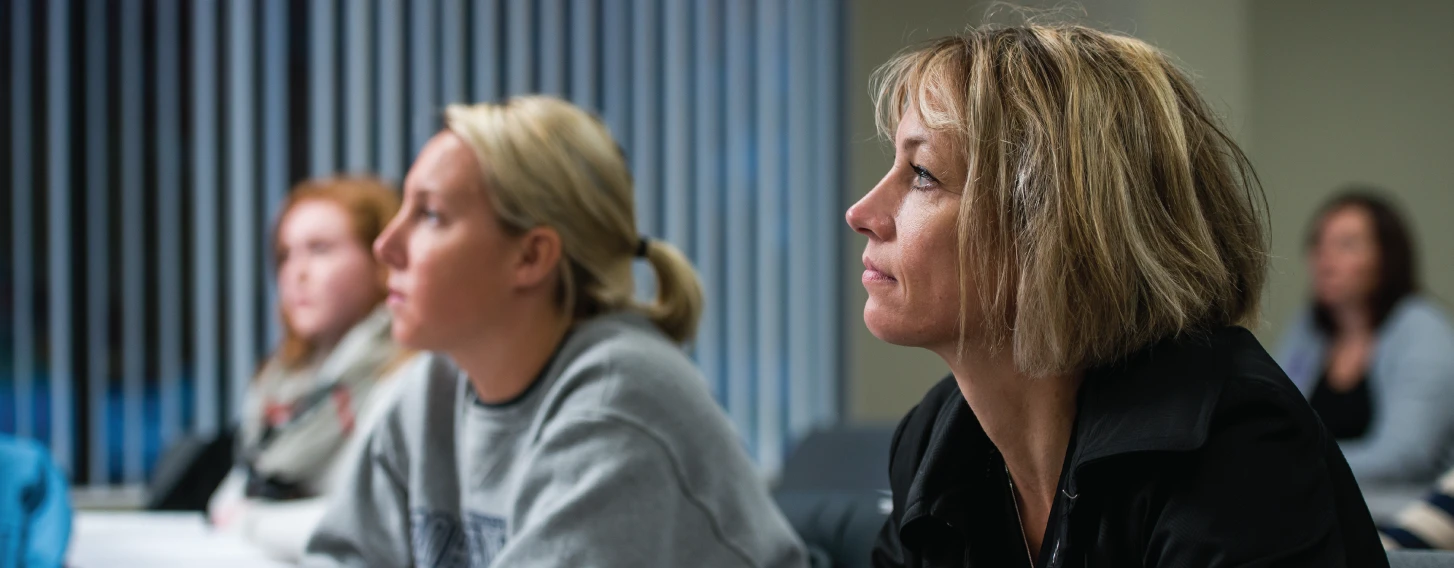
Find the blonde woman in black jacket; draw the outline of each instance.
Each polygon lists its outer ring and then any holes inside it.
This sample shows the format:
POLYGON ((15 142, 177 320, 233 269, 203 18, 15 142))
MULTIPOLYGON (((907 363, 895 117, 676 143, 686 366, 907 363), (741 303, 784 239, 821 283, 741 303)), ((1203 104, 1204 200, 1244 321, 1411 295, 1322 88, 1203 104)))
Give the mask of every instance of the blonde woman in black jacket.
POLYGON ((1346 462, 1298 391, 1242 324, 1255 320, 1268 255, 1260 193, 1247 161, 1182 73, 1164 55, 1140 41, 1079 26, 980 28, 905 51, 880 69, 876 86, 881 130, 894 138, 896 160, 881 182, 847 212, 847 223, 869 239, 864 254, 865 324, 881 340, 937 352, 953 371, 901 422, 893 444, 890 474, 894 508, 872 556, 878 566, 1387 566, 1373 525, 1346 462))

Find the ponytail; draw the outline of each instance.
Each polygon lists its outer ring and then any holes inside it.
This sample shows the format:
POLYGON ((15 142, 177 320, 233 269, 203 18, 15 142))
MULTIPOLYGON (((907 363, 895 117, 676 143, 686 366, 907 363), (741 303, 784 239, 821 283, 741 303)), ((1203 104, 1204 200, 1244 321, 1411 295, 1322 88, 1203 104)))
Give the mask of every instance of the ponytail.
POLYGON ((693 266, 681 251, 669 243, 654 239, 642 239, 643 255, 652 267, 657 277, 657 297, 656 302, 638 306, 661 331, 678 343, 686 343, 694 337, 703 307, 703 295, 701 283, 693 266))
POLYGON ((474 149, 480 164, 489 164, 490 199, 505 226, 521 230, 540 225, 552 226, 563 240, 559 305, 577 321, 622 309, 642 311, 657 328, 679 344, 693 339, 703 306, 702 286, 689 260, 672 244, 640 237, 635 224, 634 185, 623 154, 603 121, 570 103, 546 96, 515 97, 504 104, 452 105, 445 112, 447 127, 474 149), (658 296, 654 302, 646 303, 636 301, 632 260, 643 256, 656 272, 658 296))

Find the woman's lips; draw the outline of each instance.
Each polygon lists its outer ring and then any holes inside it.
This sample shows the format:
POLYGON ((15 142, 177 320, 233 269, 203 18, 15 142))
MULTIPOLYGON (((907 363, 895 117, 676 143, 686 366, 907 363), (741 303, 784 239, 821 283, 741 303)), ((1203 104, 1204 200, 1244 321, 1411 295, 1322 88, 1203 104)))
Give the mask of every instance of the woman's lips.
POLYGON ((862 276, 862 280, 865 284, 888 283, 895 283, 896 279, 876 270, 865 270, 862 276))
POLYGON ((895 278, 877 268, 870 260, 865 257, 863 261, 865 269, 862 275, 862 280, 865 285, 874 284, 889 284, 897 282, 895 278))

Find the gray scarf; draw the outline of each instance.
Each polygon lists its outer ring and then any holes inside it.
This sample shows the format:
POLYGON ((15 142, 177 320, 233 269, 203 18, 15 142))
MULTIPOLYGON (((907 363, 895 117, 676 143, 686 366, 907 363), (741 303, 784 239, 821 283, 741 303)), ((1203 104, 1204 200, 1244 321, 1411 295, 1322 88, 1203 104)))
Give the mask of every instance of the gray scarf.
POLYGON ((326 475, 332 460, 351 434, 360 409, 375 384, 387 370, 385 366, 397 360, 401 349, 391 340, 389 312, 381 306, 350 329, 333 349, 319 363, 299 369, 288 369, 275 359, 266 364, 250 390, 241 432, 241 461, 259 475, 309 486, 326 475), (268 418, 270 413, 279 413, 277 424, 268 418))

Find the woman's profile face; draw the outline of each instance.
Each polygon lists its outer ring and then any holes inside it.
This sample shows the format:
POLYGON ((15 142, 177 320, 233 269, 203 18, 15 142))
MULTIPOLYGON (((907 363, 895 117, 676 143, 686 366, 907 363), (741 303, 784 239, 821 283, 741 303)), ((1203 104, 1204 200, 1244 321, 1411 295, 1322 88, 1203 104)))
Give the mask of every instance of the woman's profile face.
POLYGON ((282 312, 293 331, 306 341, 317 343, 332 343, 371 311, 382 294, 376 266, 367 245, 356 237, 348 212, 339 204, 321 199, 307 199, 292 206, 279 222, 277 248, 278 260, 277 283, 282 312))
MULTIPOLYGON (((954 345, 957 338, 957 318, 960 308, 957 268, 956 223, 967 167, 947 135, 925 129, 916 113, 905 113, 895 135, 895 161, 881 181, 846 212, 847 224, 869 239, 863 254, 864 269, 862 281, 869 295, 864 310, 864 323, 876 337, 893 344, 935 348, 954 345)), ((972 326, 977 314, 966 314, 972 326)))
POLYGON ((387 304, 394 317, 392 331, 397 342, 413 349, 447 351, 477 337, 499 319, 501 310, 510 297, 515 239, 506 234, 485 192, 490 191, 475 153, 456 135, 445 130, 432 138, 421 151, 405 180, 402 208, 374 244, 375 256, 390 269, 387 304))
POLYGON ((1320 303, 1336 306, 1358 305, 1369 301, 1378 284, 1379 252, 1371 215, 1360 206, 1347 206, 1334 210, 1325 216, 1309 256, 1315 296, 1320 303))

